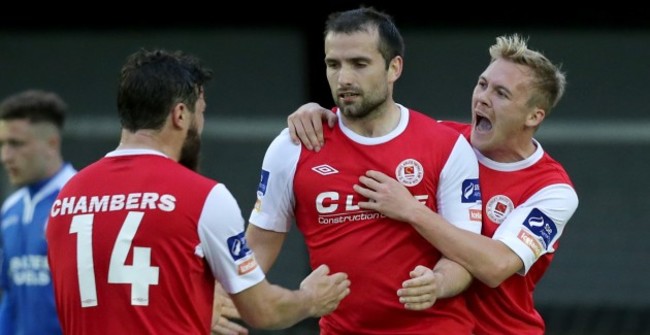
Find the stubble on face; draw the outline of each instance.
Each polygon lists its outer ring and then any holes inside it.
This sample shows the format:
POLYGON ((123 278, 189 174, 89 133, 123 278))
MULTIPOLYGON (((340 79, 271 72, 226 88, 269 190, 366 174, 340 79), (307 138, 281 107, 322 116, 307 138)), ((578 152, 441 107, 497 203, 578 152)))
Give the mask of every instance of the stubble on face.
POLYGON ((375 96, 366 99, 362 99, 358 102, 351 104, 346 104, 339 101, 341 100, 337 100, 337 105, 341 111, 344 117, 345 117, 352 121, 365 119, 372 115, 380 106, 386 102, 386 96, 382 97, 375 96))
POLYGON ((201 139, 199 134, 197 125, 193 121, 191 126, 188 130, 188 132, 183 144, 179 160, 180 164, 196 172, 199 172, 201 139))

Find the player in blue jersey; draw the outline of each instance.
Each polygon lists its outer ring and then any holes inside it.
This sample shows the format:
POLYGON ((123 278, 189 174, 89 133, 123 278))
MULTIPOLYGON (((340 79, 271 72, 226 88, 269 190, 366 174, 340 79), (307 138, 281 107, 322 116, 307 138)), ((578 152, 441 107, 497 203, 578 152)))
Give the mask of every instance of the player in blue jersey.
POLYGON ((53 335, 62 334, 56 310, 51 277, 47 259, 47 248, 44 231, 52 204, 64 184, 76 171, 69 162, 64 161, 61 151, 62 133, 67 105, 56 93, 39 90, 27 90, 10 96, 0 103, 0 158, 9 180, 15 190, 4 202, 1 210, 0 249, 1 253, 0 284, 2 292, 0 307, 0 335, 53 335))

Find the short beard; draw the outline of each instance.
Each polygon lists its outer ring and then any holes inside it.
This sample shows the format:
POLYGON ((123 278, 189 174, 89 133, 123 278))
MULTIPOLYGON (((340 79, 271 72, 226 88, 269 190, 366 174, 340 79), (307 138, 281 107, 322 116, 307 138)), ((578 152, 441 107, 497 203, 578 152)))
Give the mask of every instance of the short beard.
POLYGON ((341 112, 344 116, 350 120, 358 120, 369 119, 376 112, 377 108, 386 102, 386 98, 382 99, 376 100, 367 100, 363 101, 360 105, 348 105, 338 106, 341 112))
POLYGON ((196 172, 199 172, 200 154, 201 140, 196 127, 191 127, 188 131, 187 135, 182 147, 180 156, 179 161, 180 164, 196 172))

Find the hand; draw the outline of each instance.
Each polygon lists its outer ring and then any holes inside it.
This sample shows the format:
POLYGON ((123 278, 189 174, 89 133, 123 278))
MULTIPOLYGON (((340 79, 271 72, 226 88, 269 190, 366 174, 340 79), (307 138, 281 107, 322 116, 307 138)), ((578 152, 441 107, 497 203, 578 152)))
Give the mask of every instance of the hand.
POLYGON ((289 131, 292 141, 296 144, 303 143, 308 150, 314 150, 318 152, 324 144, 322 121, 327 121, 330 128, 334 126, 337 119, 337 115, 315 103, 307 103, 289 115, 287 119, 289 131))
POLYGON ((377 211, 393 219, 404 222, 409 222, 407 215, 414 212, 411 208, 422 205, 409 191, 406 187, 401 184, 396 180, 381 172, 370 170, 365 175, 359 178, 361 185, 357 184, 353 185, 353 189, 362 196, 369 199, 369 201, 359 201, 358 206, 363 209, 368 209, 377 211))
POLYGON ((248 335, 248 329, 239 324, 229 319, 241 319, 239 314, 233 302, 220 284, 216 282, 215 289, 213 307, 213 313, 211 327, 211 335, 248 335))
POLYGON ((310 316, 319 317, 330 313, 336 309, 342 299, 350 293, 350 283, 346 273, 336 273, 329 275, 329 267, 323 264, 309 274, 300 284, 300 290, 305 292, 311 296, 313 301, 310 316))
POLYGON ((404 304, 404 308, 411 310, 423 310, 429 308, 434 305, 439 294, 439 289, 441 286, 441 276, 425 266, 418 265, 416 268, 409 273, 411 278, 403 282, 402 288, 398 289, 397 293, 400 303, 404 304))

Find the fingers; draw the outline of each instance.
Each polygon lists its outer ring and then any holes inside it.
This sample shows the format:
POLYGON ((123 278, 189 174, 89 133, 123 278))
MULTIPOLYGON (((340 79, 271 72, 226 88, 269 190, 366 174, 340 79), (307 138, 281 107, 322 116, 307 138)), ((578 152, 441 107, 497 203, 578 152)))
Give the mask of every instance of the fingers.
POLYGON ((347 278, 347 274, 343 273, 336 273, 330 276, 336 282, 335 288, 335 292, 339 292, 329 302, 326 309, 322 313, 321 311, 321 316, 330 313, 335 310, 343 299, 350 294, 351 291, 349 287, 351 282, 347 278))
POLYGON ((248 329, 239 324, 228 319, 224 317, 220 317, 217 321, 217 323, 213 325, 211 331, 211 335, 248 335, 248 329))
MULTIPOLYGON (((306 122, 302 118, 298 113, 299 112, 295 112, 289 116, 287 120, 288 121, 289 131, 290 136, 293 143, 298 144, 303 143, 308 150, 313 150, 313 146, 309 136, 307 133, 305 125, 303 122, 306 122)), ((310 123, 307 124, 310 125, 310 123)))
POLYGON ((313 273, 321 275, 327 275, 329 272, 330 271, 328 266, 326 264, 322 264, 319 266, 314 270, 311 272, 313 273))
POLYGON ((427 267, 421 265, 417 265, 409 274, 411 278, 416 278, 420 277, 421 278, 427 276, 425 279, 429 281, 433 281, 433 270, 427 267))
POLYGON ((369 170, 366 172, 366 176, 380 183, 395 180, 394 177, 390 177, 390 176, 380 171, 374 170, 369 170))
POLYGON ((305 127, 305 132, 310 142, 311 146, 313 146, 315 151, 319 152, 324 142, 324 138, 321 118, 323 114, 323 111, 319 109, 319 113, 311 114, 311 123, 305 127))
POLYGON ((319 151, 324 144, 323 128, 322 124, 325 119, 328 123, 328 126, 333 127, 337 118, 335 114, 315 103, 305 104, 288 116, 287 120, 289 132, 292 142, 299 144, 302 142, 305 147, 309 150, 319 151))
POLYGON ((423 310, 427 309, 431 307, 435 304, 435 301, 431 300, 425 300, 427 301, 417 302, 403 302, 405 309, 412 310, 423 310))
POLYGON ((300 122, 295 120, 298 117, 293 114, 292 114, 287 117, 287 121, 289 132, 290 137, 292 142, 295 144, 300 144, 300 138, 298 134, 298 131, 296 127, 296 122, 300 122))
POLYGON ((229 299, 227 300, 231 303, 227 304, 223 304, 225 305, 223 307, 222 305, 221 316, 228 318, 235 319, 239 319, 241 318, 239 313, 238 312, 238 311, 232 302, 233 301, 229 299))
POLYGON ((328 314, 338 307, 340 301, 350 293, 350 282, 346 273, 340 272, 329 274, 330 270, 327 265, 323 264, 314 269, 308 277, 304 279, 300 286, 303 289, 313 292, 318 302, 313 308, 311 315, 318 317, 328 314))
POLYGON ((324 109, 326 113, 325 114, 325 118, 327 119, 328 125, 331 129, 332 128, 335 126, 337 119, 337 115, 328 110, 324 109))
POLYGON ((402 303, 406 309, 415 310, 420 310, 428 308, 434 305, 437 298, 437 285, 432 270, 426 267, 418 265, 416 268, 409 273, 411 279, 405 280, 397 293, 400 303, 402 303))
POLYGON ((400 303, 402 303, 406 309, 419 310, 428 308, 434 305, 436 300, 435 287, 434 285, 426 285, 423 286, 404 288, 399 289, 397 293, 400 303))

